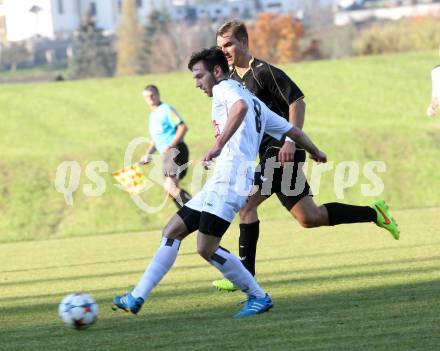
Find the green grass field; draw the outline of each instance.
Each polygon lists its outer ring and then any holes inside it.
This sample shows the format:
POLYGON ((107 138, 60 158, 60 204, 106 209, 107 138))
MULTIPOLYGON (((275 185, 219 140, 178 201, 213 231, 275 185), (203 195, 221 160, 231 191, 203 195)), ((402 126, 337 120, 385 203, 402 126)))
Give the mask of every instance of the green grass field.
MULTIPOLYGON (((183 243, 175 266, 153 293, 138 317, 110 310, 112 297, 129 289, 136 283, 159 244, 160 229, 175 208, 170 203, 159 213, 148 215, 139 210, 126 194, 112 186, 111 172, 122 166, 125 149, 132 138, 146 136, 146 110, 140 92, 147 83, 156 83, 163 91, 163 100, 173 104, 185 118, 190 128, 187 139, 193 160, 197 163, 213 141, 210 120, 210 100, 194 88, 189 73, 43 84, 2 85, 0 97, 0 132, 3 138, 0 147, 0 350, 246 350, 437 350, 440 343, 440 241, 437 234, 440 226, 440 121, 424 117, 430 94, 430 70, 436 63, 436 53, 425 52, 295 64, 284 67, 305 92, 307 105, 306 130, 336 164, 342 161, 357 161, 361 167, 368 161, 377 160, 385 162, 387 170, 381 174, 385 187, 381 196, 364 197, 359 189, 366 180, 361 174, 358 183, 345 190, 343 198, 336 199, 334 188, 334 170, 323 175, 317 202, 339 201, 367 204, 379 197, 387 199, 401 228, 401 239, 396 241, 385 231, 371 224, 362 224, 302 230, 272 198, 260 207, 262 223, 257 262, 257 279, 274 299, 275 307, 271 312, 249 319, 235 320, 230 317, 240 308, 234 304, 244 299, 241 293, 220 293, 210 286, 219 273, 196 255, 194 237, 183 243), (64 326, 57 316, 57 307, 62 298, 73 291, 87 291, 96 298, 101 310, 97 324, 87 330, 79 332, 64 326), (70 207, 55 189, 54 183, 57 166, 64 160, 78 161, 82 169, 80 185, 70 207), (108 188, 101 197, 86 197, 82 186, 90 182, 83 171, 94 160, 104 160, 110 167, 102 175, 108 188)), ((238 226, 233 223, 222 244, 236 253, 238 226)), ((146 197, 150 204, 161 203, 162 193, 158 185, 146 197)), ((182 183, 190 190, 192 180, 190 175, 182 183)))
MULTIPOLYGON (((234 305, 244 298, 241 293, 221 293, 210 286, 211 280, 218 277, 217 271, 194 253, 195 241, 193 237, 182 243, 179 256, 174 267, 152 294, 137 316, 111 311, 111 297, 134 286, 157 247, 160 236, 158 231, 31 242, 0 244, 1 267, 0 272, 0 350, 155 350, 399 350, 438 350, 440 327, 440 242, 437 231, 440 225, 439 209, 393 211, 402 229, 401 240, 396 241, 385 231, 369 224, 302 230, 292 221, 265 221, 262 226, 257 263, 257 277, 262 285, 274 298, 275 308, 267 314, 237 321, 230 317, 240 308, 234 305), (77 331, 64 326, 57 316, 57 306, 64 295, 77 290, 91 292, 101 308, 98 323, 86 331, 77 331)), ((237 227, 233 225, 224 240, 225 247, 236 250, 237 242, 237 227)))
MULTIPOLYGON (((200 91, 195 89, 189 72, 139 77, 40 84, 2 85, 0 97, 0 132, 2 136, 0 168, 0 242, 91 235, 160 228, 175 209, 173 204, 168 204, 163 211, 152 216, 144 213, 137 208, 126 194, 113 187, 111 172, 122 166, 125 149, 133 138, 147 135, 147 110, 141 96, 142 89, 148 83, 155 83, 161 88, 163 100, 173 104, 185 118, 189 126, 187 138, 193 161, 197 164, 213 141, 210 120, 210 100, 200 91), (67 205, 62 195, 55 190, 54 181, 58 165, 64 160, 76 160, 82 168, 81 179, 78 190, 74 194, 74 206, 67 205), (104 160, 108 165, 108 172, 102 173, 107 189, 101 197, 86 197, 81 187, 88 183, 94 184, 85 175, 86 166, 93 160, 104 160)), ((324 174, 317 200, 321 203, 335 200, 334 183, 334 169, 339 162, 350 160, 358 162, 361 168, 367 161, 376 160, 384 161, 388 170, 380 175, 386 185, 382 197, 386 198, 394 208, 440 207, 440 169, 437 162, 440 157, 440 124, 438 119, 429 119, 424 115, 430 96, 430 69, 438 63, 435 51, 293 64, 284 67, 305 93, 307 106, 305 129, 328 154, 329 160, 335 162, 333 170, 324 174)), ((339 201, 363 204, 370 203, 378 197, 364 197, 360 191, 362 183, 367 183, 361 169, 359 181, 345 191, 339 201)), ((275 199, 268 202, 261 213, 262 219, 287 219, 275 199)), ((161 190, 158 186, 148 194, 149 204, 159 204, 163 199, 161 190)), ((192 177, 188 176, 183 183, 190 191, 192 177)), ((144 151, 139 147, 137 155, 144 151)))
POLYGON ((67 68, 67 64, 60 63, 62 64, 49 65, 45 65, 33 68, 24 68, 13 71, 8 70, 4 71, 0 71, 0 82, 2 79, 15 78, 26 77, 30 79, 38 77, 45 76, 49 74, 61 74, 66 76, 68 72, 67 68))

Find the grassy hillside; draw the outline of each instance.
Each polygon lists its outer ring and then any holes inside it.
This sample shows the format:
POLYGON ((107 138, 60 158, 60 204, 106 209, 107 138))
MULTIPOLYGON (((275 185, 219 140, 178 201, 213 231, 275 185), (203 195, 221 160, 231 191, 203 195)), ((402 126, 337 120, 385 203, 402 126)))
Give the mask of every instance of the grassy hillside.
MULTIPOLYGON (((0 295, 0 350, 34 351, 83 350, 299 350, 438 350, 439 323, 440 247, 437 230, 440 223, 437 210, 400 210, 395 213, 405 230, 400 241, 393 240, 389 234, 371 224, 348 226, 302 230, 293 226, 291 221, 267 221, 262 224, 257 263, 257 279, 274 299, 275 307, 268 313, 244 320, 235 320, 230 317, 241 308, 235 304, 245 298, 241 292, 223 293, 215 290, 210 284, 219 274, 195 253, 195 236, 190 237, 182 243, 179 256, 173 268, 153 292, 137 317, 110 310, 112 296, 127 290, 136 283, 155 251, 160 235, 158 231, 139 234, 129 233, 82 238, 1 244, 0 295), (94 296, 100 307, 98 323, 87 330, 79 332, 63 326, 57 314, 57 306, 63 296, 74 291, 86 291, 94 296)), ((225 235, 223 246, 236 250, 236 235, 225 235)))
MULTIPOLYGON (((155 215, 147 215, 136 207, 127 194, 114 187, 111 172, 122 166, 126 147, 133 138, 147 135, 146 124, 147 111, 141 96, 141 89, 148 83, 157 84, 162 91, 162 98, 176 107, 186 119, 190 129, 186 139, 190 147, 191 157, 196 164, 213 141, 210 120, 210 100, 202 92, 195 89, 190 74, 185 72, 163 75, 29 85, 2 85, 0 96, 0 130, 2 137, 0 167, 0 241, 4 241, 139 230, 159 228, 175 209, 172 202, 155 215), (73 206, 66 205, 62 194, 55 190, 54 181, 58 165, 64 160, 76 160, 82 168, 80 186, 74 194, 73 206), (108 172, 102 174, 106 183, 106 192, 100 197, 86 197, 83 192, 83 184, 92 183, 85 175, 86 166, 94 160, 103 160, 109 165, 108 172)), ((430 95, 430 70, 437 62, 435 52, 427 52, 296 64, 283 67, 305 92, 307 107, 305 129, 336 164, 346 160, 358 162, 361 170, 359 181, 344 192, 343 202, 369 203, 377 197, 364 197, 361 192, 361 184, 369 183, 362 173, 362 168, 367 161, 376 160, 386 162, 386 172, 380 174, 385 184, 383 196, 396 208, 434 207, 440 205, 440 169, 437 163, 440 156, 440 120, 429 119, 424 116, 430 95)), ((323 202, 335 200, 334 171, 324 173, 316 200, 323 202)), ((262 219, 280 219, 288 216, 273 198, 260 208, 262 219)), ((159 205, 163 199, 161 189, 157 186, 143 196, 149 205, 159 205)), ((182 183, 191 190, 191 175, 182 183)), ((144 151, 139 147, 137 155, 144 151)))

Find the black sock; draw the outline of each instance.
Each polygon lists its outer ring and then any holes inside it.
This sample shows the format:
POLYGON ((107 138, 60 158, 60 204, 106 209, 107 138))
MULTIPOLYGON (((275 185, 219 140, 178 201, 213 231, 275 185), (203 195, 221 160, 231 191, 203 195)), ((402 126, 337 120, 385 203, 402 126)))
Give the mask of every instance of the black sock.
POLYGON ((256 222, 248 224, 240 224, 239 250, 239 254, 241 261, 247 270, 254 276, 255 274, 255 263, 257 243, 259 236, 259 223, 258 219, 256 222))
POLYGON ((178 209, 179 209, 187 202, 191 199, 191 195, 186 191, 183 189, 181 189, 177 198, 173 198, 173 200, 178 209))
POLYGON ((377 220, 377 215, 375 210, 368 206, 361 206, 351 205, 333 202, 334 203, 330 203, 324 204, 328 212, 329 222, 331 226, 340 224, 349 223, 374 222, 377 220))

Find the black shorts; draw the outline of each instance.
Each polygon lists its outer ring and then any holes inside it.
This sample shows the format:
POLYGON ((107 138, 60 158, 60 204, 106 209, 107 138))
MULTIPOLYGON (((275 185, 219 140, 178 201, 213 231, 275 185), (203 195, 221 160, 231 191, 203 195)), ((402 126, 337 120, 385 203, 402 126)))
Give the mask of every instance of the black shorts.
POLYGON ((312 195, 310 187, 302 172, 298 172, 298 168, 301 170, 306 158, 305 150, 301 149, 296 149, 293 163, 287 166, 276 168, 274 162, 278 162, 278 153, 281 148, 275 147, 269 147, 261 159, 254 177, 254 184, 258 186, 262 195, 269 197, 275 193, 285 208, 290 211, 296 203, 306 196, 312 195))
POLYGON ((168 151, 163 154, 163 173, 165 177, 171 177, 175 176, 178 179, 182 179, 186 175, 187 171, 187 167, 185 166, 188 162, 189 158, 189 151, 187 145, 183 142, 181 142, 173 149, 178 151, 178 154, 174 157, 172 156, 177 153, 172 149, 168 151))
POLYGON ((197 230, 205 234, 221 238, 227 230, 230 224, 229 222, 213 214, 206 212, 200 212, 190 208, 184 205, 177 213, 181 218, 185 224, 189 234, 197 230))

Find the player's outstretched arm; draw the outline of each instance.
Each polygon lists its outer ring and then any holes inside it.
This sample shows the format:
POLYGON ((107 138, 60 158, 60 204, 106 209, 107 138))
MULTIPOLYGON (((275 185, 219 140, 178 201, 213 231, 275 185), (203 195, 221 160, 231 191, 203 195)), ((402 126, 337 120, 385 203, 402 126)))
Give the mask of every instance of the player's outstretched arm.
MULTIPOLYGON (((305 116, 305 103, 302 98, 298 100, 289 105, 289 123, 301 129, 303 128, 305 116)), ((285 162, 293 162, 294 160, 295 146, 294 142, 289 140, 286 138, 284 145, 281 148, 278 154, 278 159, 283 167, 285 162)))
POLYGON ((206 163, 210 161, 220 155, 222 149, 232 136, 237 130, 243 121, 247 112, 248 108, 247 103, 243 100, 237 100, 231 107, 229 111, 227 120, 224 128, 222 133, 217 137, 214 147, 209 150, 205 155, 203 162, 206 163))
POLYGON ((288 136, 292 139, 299 145, 301 146, 310 154, 311 158, 317 162, 323 162, 323 163, 327 162, 327 158, 326 154, 318 149, 318 148, 307 135, 303 131, 298 128, 293 126, 286 134, 288 136))

